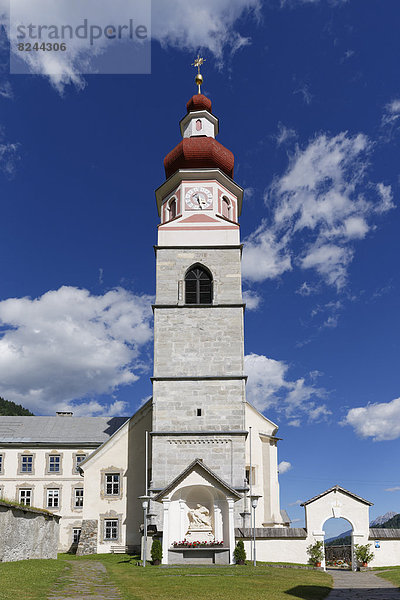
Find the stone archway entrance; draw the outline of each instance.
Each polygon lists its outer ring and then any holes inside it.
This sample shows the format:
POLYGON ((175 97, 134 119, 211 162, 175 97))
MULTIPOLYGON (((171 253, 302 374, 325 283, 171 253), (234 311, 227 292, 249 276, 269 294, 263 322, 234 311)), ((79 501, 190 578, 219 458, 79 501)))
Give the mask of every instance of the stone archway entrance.
POLYGON ((325 535, 325 542, 324 547, 326 568, 351 570, 354 561, 353 559, 354 551, 353 528, 351 523, 343 517, 337 518, 331 517, 324 523, 323 528, 325 535), (339 538, 335 539, 328 542, 330 526, 333 522, 335 523, 336 529, 335 533, 337 533, 339 528, 340 532, 345 534, 339 538))
MULTIPOLYGON (((369 536, 369 508, 372 503, 339 486, 335 486, 312 498, 303 504, 305 508, 306 525, 308 536, 307 540, 311 543, 318 541, 324 543, 325 537, 324 525, 328 519, 333 518, 337 519, 342 518, 349 522, 352 530, 352 552, 351 561, 353 571, 357 568, 356 562, 354 559, 354 544, 367 544, 369 536)), ((326 570, 326 561, 324 557, 322 565, 326 570)))

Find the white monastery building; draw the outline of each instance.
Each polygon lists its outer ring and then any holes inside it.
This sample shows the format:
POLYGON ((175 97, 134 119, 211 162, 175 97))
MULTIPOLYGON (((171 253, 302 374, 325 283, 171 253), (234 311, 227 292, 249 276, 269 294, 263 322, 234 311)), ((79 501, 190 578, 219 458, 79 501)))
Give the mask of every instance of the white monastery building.
POLYGON ((66 412, 53 417, 0 417, 0 493, 5 497, 60 514, 60 551, 76 550, 80 554, 111 552, 121 548, 134 551, 142 545, 144 515, 140 496, 148 496, 147 527, 150 543, 153 535, 162 539, 164 563, 201 562, 232 563, 236 539, 243 538, 250 558, 250 492, 259 497, 255 515, 258 560, 307 562, 306 546, 323 537, 323 522, 346 507, 360 506, 364 525, 353 531, 359 543, 368 541, 368 502, 337 486, 306 504, 307 518, 306 528, 291 528, 287 514, 280 510, 277 450, 277 426, 246 401, 246 376, 244 372, 244 305, 242 296, 240 227, 238 221, 242 210, 243 190, 233 179, 234 155, 216 140, 220 124, 207 97, 198 92, 187 104, 187 113, 180 123, 182 141, 164 158, 166 181, 155 191, 159 218, 156 258, 156 298, 154 306, 154 365, 152 398, 130 418, 78 418, 66 412), (182 541, 208 543, 201 549, 182 548, 182 541))

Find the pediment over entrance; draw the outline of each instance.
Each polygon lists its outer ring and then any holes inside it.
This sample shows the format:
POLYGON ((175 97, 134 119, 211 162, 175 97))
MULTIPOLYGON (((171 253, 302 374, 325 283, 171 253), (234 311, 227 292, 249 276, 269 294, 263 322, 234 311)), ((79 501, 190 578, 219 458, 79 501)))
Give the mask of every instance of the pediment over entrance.
POLYGON ((176 491, 180 488, 190 486, 209 486, 217 490, 225 496, 236 501, 240 499, 241 495, 219 477, 209 468, 205 465, 201 459, 195 459, 191 464, 166 487, 154 497, 155 501, 161 502, 167 498, 171 498, 176 491))
POLYGON ((341 518, 345 519, 351 526, 353 539, 356 538, 356 543, 366 543, 369 535, 369 509, 372 503, 357 495, 337 485, 303 503, 305 510, 306 526, 308 534, 313 536, 315 540, 324 540, 324 525, 326 521, 332 518, 338 519, 341 518))
POLYGON ((373 504, 367 500, 353 493, 338 485, 332 487, 318 495, 302 503, 301 506, 306 506, 316 501, 326 495, 333 493, 340 492, 345 495, 369 506, 373 506, 373 504))

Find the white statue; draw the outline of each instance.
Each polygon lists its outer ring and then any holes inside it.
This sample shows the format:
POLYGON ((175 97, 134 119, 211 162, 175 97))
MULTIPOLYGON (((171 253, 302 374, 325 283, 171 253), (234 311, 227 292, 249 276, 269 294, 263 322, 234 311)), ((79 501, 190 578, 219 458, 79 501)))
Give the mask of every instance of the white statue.
POLYGON ((188 510, 189 526, 189 530, 194 529, 211 529, 211 519, 209 510, 205 507, 200 504, 197 504, 196 508, 188 510))

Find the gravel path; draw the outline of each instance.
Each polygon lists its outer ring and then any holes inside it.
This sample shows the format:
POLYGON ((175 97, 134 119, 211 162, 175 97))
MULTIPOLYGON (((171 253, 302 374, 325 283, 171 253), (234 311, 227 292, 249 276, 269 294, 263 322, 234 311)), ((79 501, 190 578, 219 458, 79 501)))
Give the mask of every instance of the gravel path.
POLYGON ((103 564, 97 561, 87 560, 85 561, 67 561, 68 567, 59 578, 54 589, 48 597, 48 600, 122 600, 120 593, 110 581, 105 568, 103 564))
POLYGON ((360 599, 365 600, 400 600, 400 590, 388 581, 377 576, 371 572, 356 572, 328 569, 327 572, 334 578, 334 588, 327 598, 327 600, 341 600, 345 599, 352 600, 360 599))

